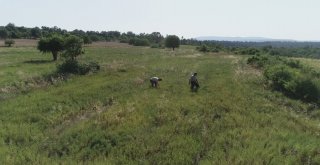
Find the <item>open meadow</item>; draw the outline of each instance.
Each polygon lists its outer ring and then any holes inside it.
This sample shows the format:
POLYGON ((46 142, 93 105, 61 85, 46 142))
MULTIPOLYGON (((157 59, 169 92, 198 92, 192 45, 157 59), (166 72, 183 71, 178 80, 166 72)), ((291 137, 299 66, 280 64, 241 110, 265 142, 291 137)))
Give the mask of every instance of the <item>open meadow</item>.
MULTIPOLYGON (((289 98, 280 93, 268 89, 264 84, 264 78, 261 72, 247 65, 247 56, 235 55, 224 53, 201 53, 192 46, 182 46, 176 50, 144 47, 137 47, 111 42, 99 42, 85 47, 85 53, 79 57, 79 61, 98 61, 101 67, 99 72, 80 76, 50 77, 56 70, 56 65, 62 61, 53 62, 51 54, 42 54, 36 49, 34 44, 16 45, 10 48, 0 46, 0 164, 171 164, 320 164, 320 112, 317 106, 289 98), (197 72, 200 88, 198 92, 191 92, 188 85, 188 79, 193 72, 197 72), (149 77, 157 76, 163 78, 158 89, 150 88, 149 77)), ((316 67, 320 62, 312 62, 316 67)))

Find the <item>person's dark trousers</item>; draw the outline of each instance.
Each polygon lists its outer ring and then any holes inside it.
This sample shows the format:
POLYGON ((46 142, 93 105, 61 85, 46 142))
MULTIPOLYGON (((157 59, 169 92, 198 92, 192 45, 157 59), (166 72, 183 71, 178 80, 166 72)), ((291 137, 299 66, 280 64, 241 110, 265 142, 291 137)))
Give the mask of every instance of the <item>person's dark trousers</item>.
POLYGON ((200 85, 196 82, 191 82, 191 89, 192 91, 195 87, 198 88, 199 86, 200 85))
POLYGON ((157 82, 152 80, 150 80, 151 86, 153 87, 157 87, 157 82))

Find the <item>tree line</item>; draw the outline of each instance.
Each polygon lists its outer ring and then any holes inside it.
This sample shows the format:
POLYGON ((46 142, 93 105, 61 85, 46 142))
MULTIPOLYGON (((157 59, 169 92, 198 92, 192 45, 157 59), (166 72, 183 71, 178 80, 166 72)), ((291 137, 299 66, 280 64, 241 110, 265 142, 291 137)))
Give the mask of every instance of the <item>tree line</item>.
POLYGON ((265 42, 250 42, 228 41, 200 41, 192 39, 182 39, 181 44, 197 46, 197 50, 204 52, 218 52, 222 51, 242 55, 253 55, 266 54, 274 56, 299 57, 320 58, 320 42, 297 42, 287 41, 279 42, 281 41, 265 42))
POLYGON ((122 33, 118 31, 85 31, 76 29, 72 31, 68 31, 55 26, 51 27, 42 26, 41 28, 37 27, 29 28, 22 26, 16 26, 12 23, 10 23, 5 26, 0 26, 0 39, 4 39, 8 42, 7 46, 11 46, 15 42, 11 39, 32 39, 49 38, 53 35, 59 35, 63 36, 68 35, 73 35, 81 38, 84 44, 91 44, 92 42, 103 41, 118 41, 122 43, 127 43, 131 45, 138 46, 150 46, 154 48, 167 47, 173 48, 179 47, 180 43, 180 38, 174 35, 165 37, 170 38, 166 43, 165 38, 160 32, 144 33, 136 34, 130 31, 125 33, 122 33))
POLYGON ((160 43, 164 40, 164 36, 159 32, 153 32, 150 34, 144 33, 136 34, 130 31, 125 33, 122 33, 118 31, 85 31, 76 29, 72 31, 68 31, 55 26, 51 27, 42 26, 41 28, 37 27, 29 28, 22 26, 16 26, 12 23, 10 23, 5 26, 0 26, 0 39, 38 39, 44 37, 49 37, 53 34, 57 34, 62 35, 71 34, 82 38, 85 44, 88 44, 92 42, 101 41, 119 41, 125 43, 135 44, 140 45, 140 44, 147 45, 154 43, 160 43), (148 42, 144 43, 145 39, 148 42))

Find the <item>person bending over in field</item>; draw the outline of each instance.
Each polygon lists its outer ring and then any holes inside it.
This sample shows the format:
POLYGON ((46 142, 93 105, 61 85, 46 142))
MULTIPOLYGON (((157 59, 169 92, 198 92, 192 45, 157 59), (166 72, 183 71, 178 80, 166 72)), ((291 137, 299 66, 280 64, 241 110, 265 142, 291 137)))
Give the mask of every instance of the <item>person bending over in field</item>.
POLYGON ((197 78, 197 73, 195 73, 190 77, 189 82, 189 83, 191 91, 197 91, 200 86, 199 85, 197 78))
POLYGON ((162 79, 157 77, 153 77, 151 78, 150 79, 151 87, 153 87, 158 88, 159 84, 158 82, 163 80, 162 79))

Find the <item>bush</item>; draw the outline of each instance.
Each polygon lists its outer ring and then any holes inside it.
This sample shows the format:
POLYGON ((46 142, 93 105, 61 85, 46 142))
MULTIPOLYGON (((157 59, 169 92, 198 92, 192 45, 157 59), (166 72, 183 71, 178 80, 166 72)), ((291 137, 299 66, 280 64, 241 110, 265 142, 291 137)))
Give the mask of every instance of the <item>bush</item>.
POLYGON ((255 48, 243 48, 242 51, 241 49, 239 53, 242 55, 256 55, 260 54, 260 50, 255 48))
POLYGON ((209 52, 210 51, 208 46, 206 45, 202 45, 199 47, 197 47, 198 50, 202 52, 209 52))
POLYGON ((218 53, 221 49, 221 47, 217 45, 209 45, 209 46, 205 44, 204 44, 200 46, 195 49, 201 52, 209 52, 218 53))
POLYGON ((292 68, 303 68, 302 63, 301 65, 300 61, 296 60, 289 59, 291 60, 288 60, 284 61, 284 63, 292 68))
POLYGON ((319 80, 315 79, 309 75, 306 75, 299 70, 285 65, 276 65, 270 67, 265 70, 264 74, 266 78, 272 82, 272 87, 276 90, 282 91, 283 92, 288 96, 308 102, 314 102, 319 103, 320 91, 320 84, 319 80))
POLYGON ((210 50, 212 51, 210 52, 217 53, 220 51, 219 48, 214 48, 210 50))
POLYGON ((299 79, 295 80, 293 84, 295 86, 291 86, 291 91, 289 91, 295 98, 310 102, 318 102, 318 101, 320 94, 320 90, 319 81, 312 80, 311 78, 305 78, 303 79, 299 79))
POLYGON ((162 48, 164 47, 160 44, 153 44, 149 47, 154 48, 162 48))
POLYGON ((89 35, 90 40, 94 42, 96 42, 104 39, 99 36, 94 34, 95 35, 89 35))
POLYGON ((136 42, 132 45, 137 46, 149 46, 150 44, 148 40, 146 39, 138 39, 134 41, 136 42))
POLYGON ((257 55, 253 56, 249 58, 248 57, 247 64, 249 64, 255 67, 260 68, 266 67, 266 66, 279 63, 280 60, 281 62, 281 59, 277 57, 270 57, 263 55, 257 55))
POLYGON ((129 43, 129 39, 125 36, 121 36, 119 39, 119 42, 122 43, 129 43))
POLYGON ((150 44, 148 40, 147 39, 133 38, 129 40, 129 44, 131 45, 138 46, 149 46, 150 44))
POLYGON ((7 47, 11 47, 14 43, 15 45, 15 41, 12 39, 7 39, 5 40, 5 44, 7 47))
POLYGON ((90 72, 95 72, 99 70, 100 70, 100 65, 96 62, 90 62, 87 64, 82 64, 75 60, 66 60, 65 62, 57 66, 57 72, 61 74, 71 73, 72 74, 78 74, 82 75, 86 74, 90 72))
POLYGON ((90 37, 86 35, 82 37, 84 45, 85 44, 92 44, 92 41, 90 37))
POLYGON ((288 67, 284 65, 276 65, 270 67, 265 70, 264 74, 267 79, 272 81, 272 86, 277 90, 285 91, 289 90, 286 88, 288 88, 287 84, 292 83, 291 81, 295 79, 297 77, 296 72, 295 72, 291 69, 288 67))

